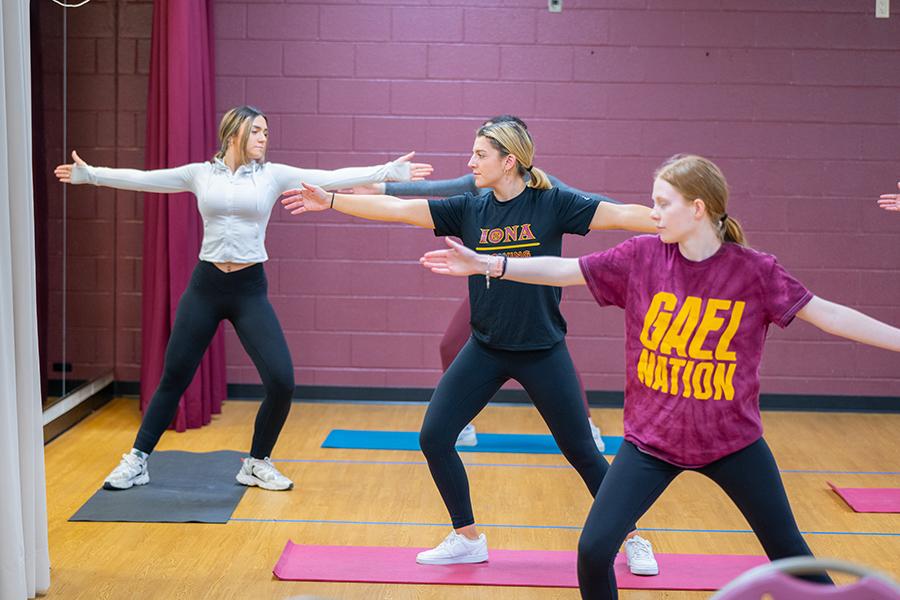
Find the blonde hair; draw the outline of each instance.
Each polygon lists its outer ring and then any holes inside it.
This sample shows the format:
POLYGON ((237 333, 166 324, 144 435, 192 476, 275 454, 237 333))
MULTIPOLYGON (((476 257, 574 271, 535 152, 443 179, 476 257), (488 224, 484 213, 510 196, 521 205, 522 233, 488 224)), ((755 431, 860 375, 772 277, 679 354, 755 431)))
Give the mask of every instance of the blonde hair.
POLYGON ((695 155, 675 155, 669 159, 656 170, 654 177, 664 180, 674 187, 686 200, 701 199, 704 203, 709 217, 722 240, 747 246, 746 238, 739 222, 726 214, 729 191, 727 182, 721 170, 711 160, 695 155))
POLYGON ((245 164, 249 162, 246 152, 246 147, 253 120, 260 115, 267 121, 266 115, 254 106, 245 105, 229 109, 221 119, 218 129, 219 151, 215 154, 214 158, 224 159, 231 139, 237 136, 236 147, 238 163, 245 164))
POLYGON ((548 189, 552 187, 547 175, 541 170, 533 166, 534 148, 533 140, 526 128, 514 121, 504 121, 500 122, 493 122, 478 129, 477 136, 487 138, 495 149, 504 157, 511 154, 516 158, 517 173, 524 179, 526 174, 530 175, 527 186, 538 189, 548 189))

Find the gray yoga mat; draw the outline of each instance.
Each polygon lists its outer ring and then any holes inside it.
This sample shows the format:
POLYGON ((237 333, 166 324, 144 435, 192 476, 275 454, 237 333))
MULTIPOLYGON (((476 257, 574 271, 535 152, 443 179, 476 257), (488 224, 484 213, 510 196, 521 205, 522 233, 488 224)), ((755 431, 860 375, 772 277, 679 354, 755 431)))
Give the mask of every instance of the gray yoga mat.
POLYGON ((241 466, 242 453, 230 449, 206 453, 195 453, 180 451, 159 451, 151 454, 148 463, 150 483, 125 490, 99 490, 68 520, 75 521, 126 522, 172 522, 227 523, 247 488, 236 482, 235 477, 241 466))

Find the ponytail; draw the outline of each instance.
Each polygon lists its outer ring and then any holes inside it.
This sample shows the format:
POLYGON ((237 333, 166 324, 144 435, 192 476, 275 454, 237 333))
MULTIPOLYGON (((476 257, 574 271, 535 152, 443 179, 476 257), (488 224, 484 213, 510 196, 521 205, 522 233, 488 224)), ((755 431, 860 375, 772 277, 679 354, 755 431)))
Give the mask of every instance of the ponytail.
POLYGON ((729 242, 736 243, 742 246, 748 246, 744 232, 739 222, 733 218, 726 214, 724 214, 722 218, 721 234, 724 241, 729 242))
POLYGON ((552 186, 546 173, 540 169, 532 166, 532 167, 526 170, 530 176, 527 186, 533 188, 542 190, 551 188, 552 186))

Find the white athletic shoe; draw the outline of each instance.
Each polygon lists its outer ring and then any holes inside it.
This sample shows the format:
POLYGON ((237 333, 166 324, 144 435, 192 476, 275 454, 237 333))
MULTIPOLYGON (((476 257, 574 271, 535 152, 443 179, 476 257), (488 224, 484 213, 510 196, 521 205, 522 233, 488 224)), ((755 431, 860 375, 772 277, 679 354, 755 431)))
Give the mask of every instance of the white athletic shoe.
POLYGON ((293 482, 288 478, 279 472, 268 457, 261 460, 250 457, 242 458, 243 463, 241 468, 236 476, 236 480, 240 483, 247 486, 258 486, 264 489, 276 491, 288 490, 293 487, 293 482))
POLYGON ((486 562, 488 558, 488 550, 485 534, 480 534, 477 540, 471 540, 464 536, 452 531, 438 546, 433 549, 418 553, 416 562, 420 564, 436 565, 465 564, 486 562))
POLYGON ((475 426, 471 423, 468 423, 459 434, 455 445, 460 446, 477 446, 477 439, 475 426))
POLYGON ((658 564, 654 556, 651 543, 647 540, 637 535, 635 535, 625 541, 624 547, 628 566, 632 574, 639 575, 657 575, 659 572, 658 564))
POLYGON ((598 426, 589 418, 588 421, 592 434, 594 441, 598 449, 602 454, 605 450, 605 444, 602 438, 601 432, 598 426))
POLYGON ((119 464, 107 477, 104 481, 103 488, 109 490, 121 490, 128 489, 136 485, 146 485, 149 481, 149 474, 146 459, 132 453, 122 454, 122 458, 119 464))

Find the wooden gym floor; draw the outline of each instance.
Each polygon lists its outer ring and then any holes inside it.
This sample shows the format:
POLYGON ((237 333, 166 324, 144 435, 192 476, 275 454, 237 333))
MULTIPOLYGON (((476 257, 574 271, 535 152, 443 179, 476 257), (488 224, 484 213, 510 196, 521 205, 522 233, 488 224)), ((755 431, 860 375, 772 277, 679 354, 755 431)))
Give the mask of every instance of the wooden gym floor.
MULTIPOLYGON (((228 524, 71 523, 66 520, 92 495, 132 442, 140 420, 136 399, 116 399, 46 446, 51 570, 50 598, 185 598, 298 598, 422 600, 449 598, 456 600, 577 599, 575 589, 438 586, 288 582, 276 581, 271 571, 288 539, 305 544, 421 546, 437 545, 449 529, 449 520, 419 452, 336 450, 319 448, 330 429, 417 430, 425 410, 423 405, 295 403, 277 447, 275 459, 301 459, 277 464, 295 483, 294 491, 278 493, 249 488, 228 524)), ((814 553, 874 566, 900 580, 900 514, 855 514, 828 488, 827 481, 850 487, 900 487, 900 414, 873 414, 764 412, 766 438, 775 453, 800 527, 814 553)), ((559 455, 466 454, 476 516, 493 549, 574 550, 591 498, 573 469, 541 468, 566 464, 559 455)), ((761 549, 742 517, 720 490, 701 476, 689 472, 680 476, 639 524, 659 553, 762 554, 761 549)), ((180 434, 167 431, 157 449, 199 451, 248 448, 257 402, 229 401, 210 426, 180 434)), ((533 407, 491 405, 475 420, 480 432, 546 433, 546 428, 533 407)), ((622 590, 620 598, 690 600, 709 597, 709 593, 622 590)), ((622 435, 621 409, 593 409, 593 417, 606 435, 622 435)))

